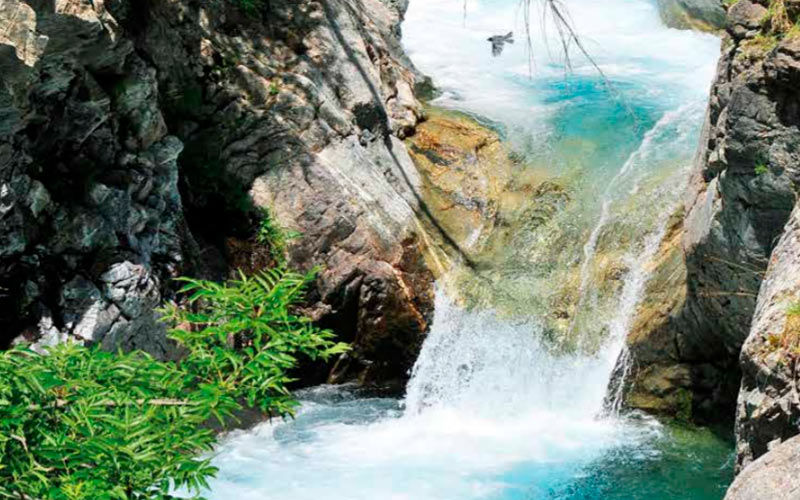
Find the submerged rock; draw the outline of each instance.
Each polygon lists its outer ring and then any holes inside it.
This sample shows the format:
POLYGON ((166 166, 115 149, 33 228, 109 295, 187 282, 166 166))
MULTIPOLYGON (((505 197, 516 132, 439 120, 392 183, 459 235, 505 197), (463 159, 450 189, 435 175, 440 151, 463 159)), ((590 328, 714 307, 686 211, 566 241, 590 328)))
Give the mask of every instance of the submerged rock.
POLYGON ((666 25, 670 27, 681 29, 693 29, 703 31, 714 31, 724 28, 726 20, 725 10, 723 8, 721 0, 658 0, 659 11, 666 25))
POLYGON ((416 133, 405 141, 422 178, 422 194, 425 208, 431 217, 426 221, 427 233, 434 247, 427 257, 432 269, 440 274, 450 269, 442 283, 453 298, 472 306, 486 307, 510 314, 530 313, 530 300, 537 300, 528 281, 522 286, 512 286, 507 274, 513 274, 523 281, 540 272, 541 266, 530 257, 529 242, 545 240, 541 233, 551 234, 555 216, 562 211, 570 198, 560 179, 555 179, 545 166, 534 164, 502 141, 502 133, 478 118, 460 112, 428 107, 426 121, 417 126, 416 133))
POLYGON ((436 223, 449 238, 461 253, 471 259, 476 257, 486 243, 486 238, 494 229, 498 221, 498 215, 505 196, 510 196, 509 188, 515 172, 510 152, 502 143, 498 134, 477 122, 474 118, 462 113, 432 107, 427 109, 427 120, 417 127, 415 134, 406 141, 412 158, 422 177, 422 196, 436 223))

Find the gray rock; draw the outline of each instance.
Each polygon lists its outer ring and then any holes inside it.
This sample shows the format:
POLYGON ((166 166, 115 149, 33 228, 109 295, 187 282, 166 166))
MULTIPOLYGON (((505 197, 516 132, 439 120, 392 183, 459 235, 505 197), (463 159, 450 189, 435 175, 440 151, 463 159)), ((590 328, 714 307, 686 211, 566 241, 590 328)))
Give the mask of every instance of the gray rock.
MULTIPOLYGON (((150 322, 150 333, 163 344, 164 331, 153 326, 153 307, 160 302, 162 289, 158 275, 171 275, 181 260, 181 238, 177 235, 183 219, 178 183, 177 159, 182 147, 179 140, 168 135, 161 111, 155 69, 133 52, 133 43, 102 4, 73 0, 51 4, 10 0, 0 5, 0 46, 13 49, 1 58, 5 77, 0 88, 0 214, 0 282, 5 290, 0 296, 0 345, 17 335, 42 346, 71 337, 85 343, 100 343, 111 331, 120 332, 120 320, 150 322), (113 285, 110 293, 100 276, 129 259, 142 264, 136 269, 140 279, 130 286, 113 285)), ((138 337, 146 336, 145 328, 137 328, 138 337)))
POLYGON ((748 466, 738 475, 725 496, 725 500, 797 500, 800 496, 800 437, 795 437, 779 445, 748 466))
POLYGON ((158 280, 150 274, 146 267, 139 265, 135 265, 128 261, 115 264, 99 278, 103 284, 103 296, 109 301, 115 304, 126 318, 136 318, 147 315, 151 315, 154 308, 159 304, 160 298, 158 280))
POLYGON ((742 381, 738 402, 736 426, 737 448, 737 468, 742 469, 769 450, 770 443, 783 440, 800 433, 800 399, 795 371, 800 345, 800 317, 790 316, 789 309, 800 302, 800 207, 796 207, 770 259, 770 264, 761 287, 750 333, 741 352, 742 381))
POLYGON ((104 300, 96 286, 85 278, 79 275, 62 287, 60 305, 65 324, 65 331, 83 340, 93 343, 100 341, 108 331, 119 316, 119 310, 115 308, 109 308, 109 304, 104 300))
MULTIPOLYGON (((220 20, 233 13, 209 3, 198 11, 184 10, 178 2, 158 6, 138 49, 149 54, 157 69, 163 95, 178 97, 174 130, 181 130, 189 158, 220 166, 221 173, 248 194, 258 207, 268 207, 282 225, 303 235, 289 244, 289 263, 304 270, 317 265, 322 268, 314 294, 318 299, 307 312, 338 331, 343 339, 356 342, 344 378, 358 376, 364 381, 406 377, 426 330, 432 309, 432 277, 424 262, 422 229, 426 216, 420 202, 419 177, 400 138, 409 135, 424 113, 411 91, 419 76, 404 56, 398 37, 403 4, 366 0, 355 10, 347 0, 302 3, 270 1, 270 19, 287 32, 273 36, 256 25, 250 26, 247 38, 227 33, 220 20), (187 109, 193 89, 202 89, 197 102, 187 109), (220 70, 220 58, 230 65, 220 70)), ((207 210, 208 198, 196 191, 187 211, 207 210)), ((231 266, 254 270, 252 255, 246 253, 240 260, 233 259, 231 266)), ((216 238, 230 230, 230 221, 221 221, 216 238)), ((203 233, 211 222, 206 218, 196 232, 203 233)), ((233 237, 234 246, 244 244, 233 237)))
MULTIPOLYGON (((629 340, 634 365, 628 387, 635 387, 636 401, 628 401, 633 407, 654 408, 669 414, 681 413, 680 405, 687 405, 695 418, 714 420, 727 418, 734 413, 739 351, 748 336, 765 272, 797 199, 796 187, 800 178, 800 132, 794 83, 799 76, 796 41, 783 40, 775 50, 754 54, 740 31, 759 28, 755 20, 765 12, 762 5, 742 0, 729 10, 728 35, 712 89, 707 117, 686 198, 681 248, 673 248, 676 258, 662 259, 661 266, 672 266, 668 314, 660 321, 645 325, 653 309, 641 307, 635 323, 640 326, 629 340), (663 380, 659 373, 668 373, 674 366, 687 367, 693 376, 669 388, 670 398, 646 390, 645 379, 663 380)), ((752 459, 766 450, 766 443, 775 438, 763 436, 752 459)), ((653 298, 662 292, 648 287, 653 298)), ((642 303, 654 302, 646 296, 642 303)))
MULTIPOLYGON (((136 11, 130 2, 70 0, 55 3, 6 0, 0 7, 0 21, 15 19, 13 30, 0 30, 0 68, 5 76, 0 94, 0 282, 10 287, 0 295, 0 331, 32 337, 46 309, 58 334, 109 348, 144 348, 161 357, 169 350, 153 309, 172 293, 169 279, 180 274, 202 274, 220 280, 230 268, 244 265, 230 251, 230 245, 242 245, 253 214, 242 211, 248 192, 257 205, 271 208, 281 223, 304 234, 288 248, 291 265, 305 269, 323 266, 309 313, 357 344, 346 377, 404 378, 426 330, 432 307, 432 277, 423 260, 426 214, 419 197, 419 179, 402 142, 425 114, 411 91, 420 77, 405 57, 399 39, 399 24, 408 2, 375 0, 315 2, 267 1, 269 26, 238 11, 232 2, 157 2, 145 13, 136 11), (177 190, 180 177, 186 198, 177 190)), ((251 240, 245 270, 257 271, 251 240)))
POLYGON ((728 21, 729 31, 736 40, 755 35, 760 27, 767 13, 767 8, 760 4, 749 0, 741 0, 734 3, 728 12, 728 21))

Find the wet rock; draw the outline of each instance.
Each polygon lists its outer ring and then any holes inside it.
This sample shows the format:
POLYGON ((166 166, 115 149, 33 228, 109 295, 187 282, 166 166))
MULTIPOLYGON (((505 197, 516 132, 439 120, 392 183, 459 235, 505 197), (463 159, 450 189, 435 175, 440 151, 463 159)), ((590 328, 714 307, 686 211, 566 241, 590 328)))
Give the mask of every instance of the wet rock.
POLYGON ((460 250, 473 257, 477 256, 485 244, 487 236, 494 230, 504 194, 509 190, 513 172, 508 150, 502 144, 497 134, 478 123, 467 115, 429 107, 426 121, 417 127, 416 133, 407 142, 411 156, 422 176, 422 194, 436 221, 453 240, 460 250))

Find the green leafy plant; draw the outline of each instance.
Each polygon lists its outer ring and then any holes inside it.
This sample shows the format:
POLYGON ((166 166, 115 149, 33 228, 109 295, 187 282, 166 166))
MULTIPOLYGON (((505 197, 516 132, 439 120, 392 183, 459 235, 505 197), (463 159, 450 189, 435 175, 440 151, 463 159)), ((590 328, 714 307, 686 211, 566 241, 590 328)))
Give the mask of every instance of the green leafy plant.
POLYGON ((0 498, 53 500, 171 499, 170 491, 181 489, 198 497, 216 471, 204 453, 211 450, 217 437, 207 424, 216 419, 224 428, 244 407, 257 408, 270 417, 290 415, 297 404, 286 386, 291 380, 287 374, 302 356, 325 359, 348 349, 346 345, 334 342, 332 333, 314 327, 309 320, 292 312, 314 274, 302 275, 283 270, 274 270, 224 283, 183 279, 189 307, 168 306, 163 312, 172 327, 170 334, 185 355, 176 362, 162 362, 140 352, 114 354, 73 344, 55 345, 43 355, 20 346, 0 353, 0 498))
POLYGON ((180 278, 186 283, 181 292, 189 294, 188 303, 194 306, 194 312, 171 305, 164 310, 166 320, 181 327, 170 330, 170 336, 190 353, 179 364, 186 371, 195 375, 202 384, 214 384, 226 394, 245 401, 248 407, 256 407, 266 413, 277 415, 291 414, 295 403, 286 385, 292 381, 287 372, 296 365, 298 354, 314 360, 345 352, 348 345, 334 342, 333 332, 317 329, 308 318, 292 313, 291 308, 302 298, 316 271, 303 275, 281 269, 273 269, 248 277, 240 273, 240 279, 222 284, 209 281, 180 278))
POLYGON ((766 164, 762 163, 760 163, 755 166, 754 171, 755 174, 760 176, 769 172, 769 169, 766 164))
POLYGON ((284 265, 286 261, 286 250, 288 242, 300 236, 300 233, 293 231, 289 231, 281 227, 268 208, 261 208, 261 216, 256 234, 256 241, 260 244, 269 246, 272 257, 278 265, 284 265))
POLYGON ((233 398, 222 394, 197 390, 191 382, 191 377, 172 364, 160 363, 142 353, 116 355, 72 344, 51 347, 45 356, 19 347, 0 354, 0 498, 69 499, 112 499, 167 498, 171 486, 180 486, 199 491, 216 471, 206 459, 196 458, 198 454, 210 450, 214 442, 214 433, 200 426, 211 414, 230 415, 236 404, 233 398))

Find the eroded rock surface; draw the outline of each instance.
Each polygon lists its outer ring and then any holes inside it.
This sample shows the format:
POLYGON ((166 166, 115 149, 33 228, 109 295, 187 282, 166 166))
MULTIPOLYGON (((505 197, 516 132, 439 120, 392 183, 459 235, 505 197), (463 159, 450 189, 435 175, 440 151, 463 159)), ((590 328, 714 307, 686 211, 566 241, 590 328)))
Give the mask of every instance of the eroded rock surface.
POLYGON ((736 433, 737 441, 737 467, 741 469, 753 460, 766 453, 774 444, 800 433, 800 396, 798 392, 798 361, 800 357, 800 206, 794 211, 784 233, 772 254, 769 267, 761 288, 751 330, 742 350, 741 357, 743 377, 738 401, 736 433))
POLYGON ((287 249, 290 266, 322 269, 307 312, 354 344, 354 351, 336 367, 335 380, 357 377, 366 382, 404 377, 413 363, 431 317, 433 277, 424 260, 424 245, 439 245, 444 235, 424 235, 428 217, 420 194, 421 180, 401 140, 412 133, 424 112, 411 91, 419 79, 399 45, 399 25, 406 3, 374 0, 270 1, 256 14, 239 11, 232 2, 131 2, 127 0, 45 2, 9 0, 0 5, 0 214, 0 324, 5 344, 15 337, 46 343, 72 338, 110 346, 141 347, 163 357, 168 349, 152 308, 171 296, 170 278, 183 274, 223 279, 233 264, 245 263, 251 272, 268 263, 253 237, 260 207, 268 208, 281 225, 302 234, 287 249))
POLYGON ((180 140, 169 134, 160 108, 156 72, 140 57, 113 18, 100 5, 76 0, 50 4, 7 0, 0 7, 0 60, 4 66, 0 94, 0 287, 0 341, 7 343, 17 335, 48 344, 68 336, 92 342, 102 342, 110 347, 141 348, 159 356, 168 354, 163 329, 157 322, 152 309, 160 300, 161 283, 175 274, 182 264, 181 234, 183 230, 182 206, 178 190, 178 156, 183 148, 180 140))

